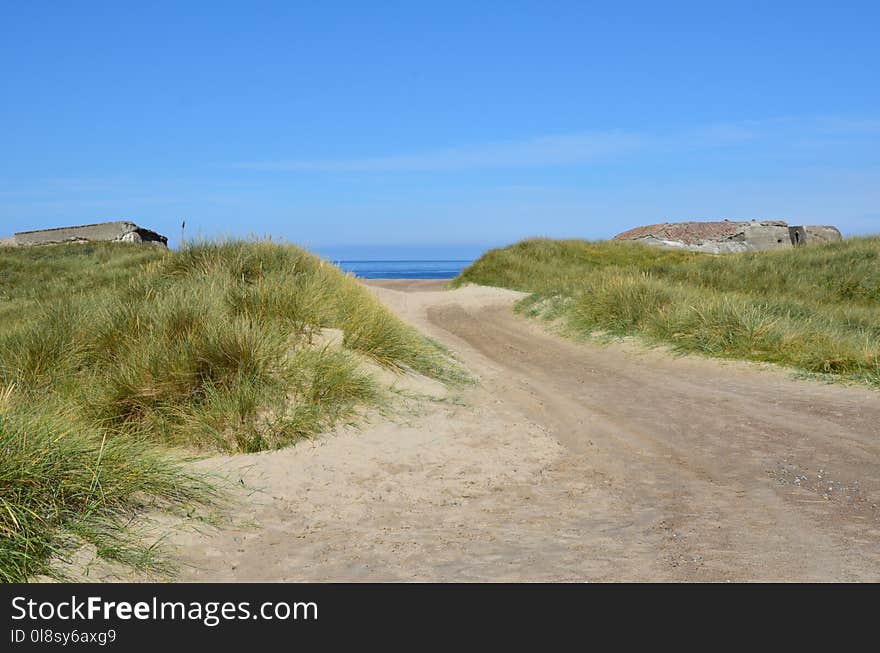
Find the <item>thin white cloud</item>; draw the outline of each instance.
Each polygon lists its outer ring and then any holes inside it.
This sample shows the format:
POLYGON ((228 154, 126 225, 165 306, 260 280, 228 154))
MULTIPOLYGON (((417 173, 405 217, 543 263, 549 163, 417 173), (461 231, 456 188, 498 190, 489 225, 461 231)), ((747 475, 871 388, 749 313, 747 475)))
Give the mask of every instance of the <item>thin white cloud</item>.
POLYGON ((856 119, 826 118, 821 121, 820 125, 826 131, 847 133, 862 134, 869 134, 880 133, 880 120, 868 119, 856 119))
POLYGON ((486 168, 541 167, 585 163, 603 157, 635 149, 643 143, 643 138, 637 134, 621 131, 588 132, 542 137, 526 140, 463 146, 406 154, 361 158, 326 160, 287 160, 243 163, 236 166, 256 170, 318 172, 409 172, 461 170, 486 168))
POLYGON ((379 173, 386 172, 432 172, 511 168, 534 168, 583 164, 604 160, 612 156, 647 151, 669 151, 726 147, 794 136, 802 138, 823 133, 875 133, 880 130, 880 121, 869 119, 844 119, 831 117, 805 118, 779 117, 781 118, 708 124, 678 131, 662 132, 641 132, 629 130, 588 131, 518 140, 469 145, 371 157, 328 159, 290 159, 237 163, 233 168, 285 172, 379 173))

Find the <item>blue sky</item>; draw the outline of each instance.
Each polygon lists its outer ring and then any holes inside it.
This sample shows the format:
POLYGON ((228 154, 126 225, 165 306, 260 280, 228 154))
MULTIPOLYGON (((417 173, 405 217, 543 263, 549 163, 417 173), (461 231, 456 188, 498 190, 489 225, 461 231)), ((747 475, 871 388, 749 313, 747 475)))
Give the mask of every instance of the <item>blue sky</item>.
POLYGON ((176 238, 183 217, 190 235, 270 235, 307 246, 333 257, 464 257, 529 236, 605 238, 634 225, 676 219, 773 218, 799 223, 833 223, 849 234, 880 232, 880 7, 877 2, 647 2, 237 3, 25 3, 0 0, 0 232, 126 217, 176 238))

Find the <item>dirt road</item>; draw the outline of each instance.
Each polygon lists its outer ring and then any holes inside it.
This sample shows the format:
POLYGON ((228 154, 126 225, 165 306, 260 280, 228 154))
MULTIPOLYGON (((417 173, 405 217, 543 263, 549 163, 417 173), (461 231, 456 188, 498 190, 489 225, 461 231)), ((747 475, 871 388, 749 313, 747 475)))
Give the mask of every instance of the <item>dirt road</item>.
POLYGON ((481 380, 457 399, 434 389, 430 408, 400 424, 384 423, 279 452, 214 460, 214 464, 261 491, 242 502, 241 529, 179 539, 186 580, 483 580, 618 581, 880 580, 880 392, 794 380, 784 371, 671 355, 624 345, 602 346, 567 341, 512 313, 515 292, 474 287, 444 292, 439 282, 388 281, 369 284, 383 301, 405 319, 449 347, 481 380))

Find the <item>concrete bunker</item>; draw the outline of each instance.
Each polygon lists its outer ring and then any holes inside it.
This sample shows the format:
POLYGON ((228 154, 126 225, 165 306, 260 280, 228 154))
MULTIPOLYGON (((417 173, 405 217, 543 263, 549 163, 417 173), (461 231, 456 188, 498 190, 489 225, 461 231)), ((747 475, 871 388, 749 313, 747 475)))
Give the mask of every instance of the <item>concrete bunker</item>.
POLYGON ((167 247, 167 237, 156 232, 139 226, 132 222, 123 220, 75 226, 18 232, 12 236, 0 240, 0 245, 7 246, 25 246, 67 243, 105 242, 122 242, 151 244, 167 247))
POLYGON ((786 222, 774 220, 732 221, 714 221, 662 223, 635 228, 617 235, 613 240, 629 240, 660 247, 715 253, 774 250, 843 240, 838 228, 831 226, 808 226, 790 225, 786 222))

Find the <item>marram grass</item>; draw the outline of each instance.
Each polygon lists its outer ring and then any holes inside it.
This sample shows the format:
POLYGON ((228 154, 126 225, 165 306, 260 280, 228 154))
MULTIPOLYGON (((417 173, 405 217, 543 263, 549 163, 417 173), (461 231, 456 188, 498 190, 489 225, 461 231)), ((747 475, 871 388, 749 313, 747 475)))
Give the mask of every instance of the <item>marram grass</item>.
POLYGON ((280 447, 314 435, 381 401, 381 391, 360 362, 365 357, 384 367, 414 371, 446 381, 462 380, 462 373, 442 350, 385 310, 356 280, 300 248, 268 242, 197 242, 178 252, 127 244, 64 245, 0 250, 0 580, 17 581, 53 571, 49 562, 77 542, 91 543, 102 557, 145 569, 158 564, 152 550, 132 537, 125 524, 146 503, 168 507, 211 502, 212 487, 186 472, 174 450, 248 452, 280 447), (342 348, 320 345, 322 329, 339 329, 344 333, 342 348))
POLYGON ((23 582, 38 574, 54 575, 50 562, 53 557, 62 557, 76 545, 85 543, 94 546, 99 556, 147 572, 160 570, 162 562, 154 548, 131 536, 129 520, 148 505, 166 510, 210 503, 215 491, 208 482, 186 471, 180 458, 130 438, 113 437, 72 421, 69 417, 49 417, 46 411, 11 410, 6 406, 0 409, 0 582, 23 582))

